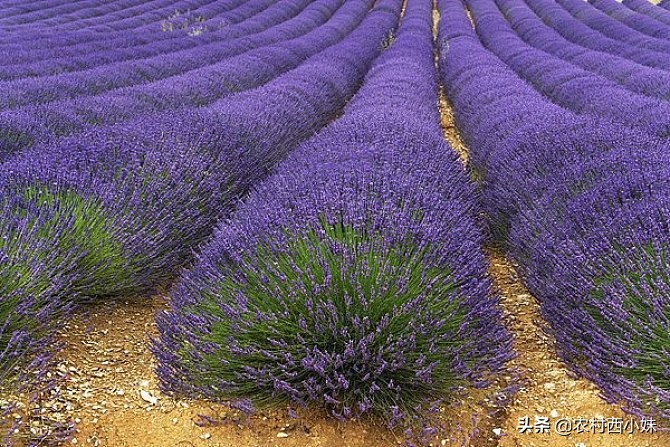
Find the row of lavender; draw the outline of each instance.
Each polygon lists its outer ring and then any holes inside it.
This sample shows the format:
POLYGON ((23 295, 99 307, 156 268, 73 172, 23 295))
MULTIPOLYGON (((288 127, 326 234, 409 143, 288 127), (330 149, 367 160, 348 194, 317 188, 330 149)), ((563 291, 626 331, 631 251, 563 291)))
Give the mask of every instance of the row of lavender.
POLYGON ((208 12, 212 6, 216 9, 218 2, 210 0, 180 0, 176 2, 171 0, 158 0, 138 2, 137 0, 118 0, 107 4, 98 0, 59 3, 52 0, 42 0, 25 5, 9 8, 0 23, 5 30, 27 34, 34 29, 41 38, 40 28, 51 28, 51 33, 54 27, 62 31, 67 30, 108 31, 127 30, 145 26, 150 23, 155 23, 179 10, 192 10, 208 12))
MULTIPOLYGON (((134 18, 139 22, 126 29, 98 31, 94 31, 85 26, 76 30, 58 30, 54 33, 54 28, 44 28, 48 31, 41 32, 34 26, 30 24, 23 30, 10 31, 5 28, 0 28, 0 41, 14 57, 21 56, 16 62, 23 62, 24 58, 37 60, 48 55, 52 57, 58 57, 62 54, 53 52, 56 46, 64 51, 72 51, 75 45, 86 45, 92 49, 112 49, 126 46, 129 41, 148 43, 158 40, 182 37, 184 33, 165 32, 161 22, 157 22, 155 16, 145 17, 141 13, 134 18)), ((239 0, 215 2, 219 11, 227 17, 220 17, 208 11, 208 16, 191 12, 206 21, 219 19, 225 21, 228 25, 236 23, 248 17, 246 3, 239 0)), ((165 10, 163 20, 173 23, 170 17, 174 16, 179 9, 190 2, 164 2, 170 4, 170 9, 165 10)), ((103 23, 109 23, 110 17, 102 16, 99 20, 103 23)), ((173 26, 173 30, 183 30, 183 26, 173 26)), ((3 65, 8 65, 10 61, 3 61, 3 65)), ((72 21, 78 22, 75 16, 72 21)))
MULTIPOLYGON (((131 40, 132 45, 116 54, 105 47, 102 51, 106 55, 100 67, 78 67, 71 72, 10 80, 0 84, 3 91, 2 109, 47 102, 65 98, 98 93, 116 88, 175 75, 211 64, 259 45, 266 45, 277 41, 255 36, 297 15, 309 3, 302 1, 273 3, 266 0, 254 0, 245 4, 249 17, 213 35, 212 39, 196 39, 197 45, 181 48, 184 43, 194 39, 184 37, 167 40, 154 40, 148 47, 150 51, 146 54, 131 40), (226 45, 230 40, 235 41, 235 53, 226 45), (132 52, 129 60, 127 52, 132 52)), ((81 52, 91 50, 76 44, 73 48, 74 53, 55 59, 49 59, 48 63, 76 63, 81 52)), ((21 69, 21 65, 14 64, 3 69, 8 76, 21 69)), ((46 48, 52 55, 59 46, 57 41, 52 48, 46 48)), ((96 60, 96 53, 88 53, 88 61, 96 60)), ((294 37, 289 33, 287 38, 294 37)))
MULTIPOLYGON (((69 46, 73 53, 36 63, 38 68, 44 62, 53 68, 76 67, 76 72, 18 79, 0 84, 0 90, 4 91, 3 108, 25 107, 3 112, 0 149, 4 157, 18 149, 80 130, 82 126, 116 122, 146 113, 162 110, 179 103, 180 98, 189 98, 192 104, 199 105, 213 101, 229 93, 254 87, 267 81, 279 71, 285 71, 311 55, 309 44, 316 41, 321 45, 316 51, 332 43, 355 24, 337 23, 327 25, 341 29, 324 29, 322 41, 318 35, 308 37, 303 41, 294 41, 299 36, 317 28, 326 21, 339 6, 340 2, 321 2, 315 6, 304 0, 285 1, 277 3, 264 0, 243 2, 232 0, 216 2, 216 11, 223 11, 219 17, 230 22, 226 28, 210 35, 215 37, 192 39, 184 34, 172 39, 154 39, 139 48, 134 38, 138 34, 130 34, 128 46, 112 51, 102 49, 97 53, 79 56, 89 48, 85 44, 69 46), (278 59, 264 65, 262 75, 253 69, 252 64, 278 59), (280 57, 293 57, 292 64, 283 63, 280 57), (225 79, 219 87, 212 81, 218 77, 225 79), (114 105, 116 113, 104 113, 110 105, 114 105), (184 81, 197 76, 198 80, 194 85, 184 81), (228 62, 225 58, 240 55, 238 60, 228 62), (110 90, 115 90, 104 97, 94 96, 110 90), (280 45, 285 40, 291 41, 287 49, 280 45), (137 87, 119 91, 120 87, 133 85, 137 87), (51 103, 43 107, 30 104, 51 103), (278 46, 260 50, 273 44, 278 46), (83 68, 77 64, 85 60, 83 68)), ((63 54, 63 40, 55 39, 41 46, 47 55, 63 54)), ((25 68, 31 73, 36 68, 35 64, 15 65, 6 66, 6 72, 10 77, 25 68)), ((164 35, 157 26, 150 35, 164 35)), ((115 43, 120 44, 125 35, 121 32, 115 43)), ((8 58, 13 60, 16 55, 8 50, 8 58)), ((25 52, 25 43, 18 47, 25 52)))
POLYGON ((276 76, 295 67, 313 54, 339 41, 350 29, 358 24, 365 12, 360 2, 348 2, 341 8, 341 1, 322 0, 310 3, 303 0, 284 0, 240 25, 256 22, 262 26, 272 25, 266 19, 282 22, 254 35, 215 44, 205 45, 201 52, 197 49, 181 51, 183 58, 159 58, 160 65, 149 70, 141 69, 142 76, 137 76, 137 71, 144 63, 131 62, 135 68, 126 68, 125 64, 105 65, 99 69, 66 76, 37 78, 28 81, 21 90, 12 82, 7 87, 5 101, 12 101, 18 97, 27 102, 32 95, 46 101, 45 94, 52 102, 42 105, 24 107, 0 113, 0 159, 26 148, 51 141, 56 137, 79 132, 91 127, 114 123, 161 111, 201 107, 234 93, 261 85, 276 76), (138 85, 91 96, 81 95, 93 89, 117 87, 125 83, 138 85), (51 94, 53 89, 61 96, 77 96, 69 100, 55 101, 51 94), (101 72, 104 76, 90 77, 91 72, 101 72), (214 61, 201 57, 206 52, 214 61), (285 15, 298 13, 291 18, 285 15))
MULTIPOLYGON (((27 49, 25 43, 3 45, 8 57, 2 65, 1 80, 5 81, 27 77, 43 76, 89 69, 99 65, 113 63, 131 59, 141 59, 160 54, 168 54, 185 49, 199 47, 205 44, 233 38, 261 30, 262 23, 258 15, 274 3, 269 1, 249 1, 237 6, 240 0, 233 0, 219 3, 223 12, 214 16, 218 20, 227 21, 226 31, 205 33, 197 38, 189 37, 187 33, 165 33, 157 26, 142 32, 137 30, 114 33, 103 33, 100 39, 88 38, 80 42, 63 42, 61 38, 39 43, 37 48, 27 49), (241 24, 252 17, 256 19, 246 24, 241 24)), ((285 13, 290 14, 290 9, 285 13)))
POLYGON ((257 186, 231 218, 224 221, 172 293, 171 309, 158 318, 160 338, 154 349, 159 361, 158 373, 164 390, 221 401, 237 400, 237 406, 247 409, 252 405, 318 406, 340 419, 369 414, 395 425, 422 416, 440 399, 449 400, 465 386, 484 386, 501 372, 511 356, 511 335, 506 331, 488 279, 480 229, 474 224, 478 214, 476 193, 454 151, 444 142, 439 125, 437 77, 434 65, 431 5, 430 0, 410 0, 393 44, 373 65, 362 88, 347 106, 344 115, 291 153, 271 177, 257 186))
MULTIPOLYGON (((455 108, 457 122, 471 150, 472 167, 483 180, 483 200, 494 230, 520 267, 526 284, 541 303, 542 312, 557 340, 560 353, 575 371, 595 381, 609 400, 623 404, 632 412, 670 416, 670 392, 668 350, 670 343, 670 277, 668 273, 670 153, 664 130, 668 120, 667 103, 655 96, 652 88, 646 96, 631 92, 643 84, 622 76, 624 71, 646 73, 655 70, 585 48, 580 49, 555 33, 561 26, 567 36, 574 27, 573 39, 581 39, 590 31, 546 1, 530 0, 526 3, 549 23, 542 25, 523 1, 498 0, 494 3, 481 0, 467 0, 474 27, 459 0, 441 0, 440 7, 444 17, 440 30, 441 67, 445 88, 455 108), (602 76, 617 77, 617 83, 602 76)), ((625 39, 607 41, 594 35, 593 45, 607 45, 619 52, 625 39)), ((659 85, 663 85, 663 72, 658 69, 659 85)))
MULTIPOLYGON (((0 344, 0 371, 3 387, 16 379, 16 368, 47 344, 60 313, 68 311, 71 302, 150 288, 166 278, 173 277, 198 245, 207 238, 217 221, 226 216, 242 195, 293 148, 334 118, 361 82, 373 59, 382 51, 382 44, 399 18, 401 0, 388 0, 380 2, 347 37, 263 86, 218 102, 206 108, 155 115, 117 126, 110 126, 21 153, 0 165, 0 260, 0 344)), ((346 22, 358 23, 361 9, 367 10, 372 2, 363 0, 348 2, 346 22)))
MULTIPOLYGON (((13 63, 3 65, 3 77, 7 80, 43 75, 49 75, 51 71, 59 72, 83 71, 98 65, 120 62, 129 59, 141 60, 163 53, 167 55, 188 48, 198 48, 204 45, 252 34, 265 29, 263 21, 271 20, 265 27, 279 23, 283 16, 289 17, 296 14, 289 5, 283 15, 278 15, 275 7, 274 16, 267 10, 276 4, 267 0, 256 0, 237 5, 240 0, 232 0, 219 3, 223 11, 213 17, 227 22, 227 26, 217 31, 195 36, 180 32, 164 32, 160 26, 154 24, 147 30, 101 33, 105 37, 97 39, 77 34, 81 39, 71 42, 58 38, 37 44, 38 48, 28 52, 25 44, 5 45, 13 63), (127 54, 134 49, 137 54, 127 54)), ((73 33, 65 33, 66 38, 73 33)))
MULTIPOLYGON (((191 61, 198 58, 198 50, 185 51, 185 60, 167 63, 174 71, 188 70, 183 74, 162 79, 157 70, 147 74, 152 82, 93 96, 82 95, 81 84, 71 83, 71 94, 79 96, 70 100, 53 102, 39 106, 26 107, 0 113, 0 128, 4 129, 0 143, 0 154, 10 154, 34 145, 51 141, 56 137, 81 132, 87 128, 124 121, 136 117, 168 110, 180 110, 205 106, 237 92, 254 88, 295 67, 314 54, 336 43, 354 27, 359 24, 367 9, 361 2, 348 2, 343 6, 341 0, 321 0, 311 3, 304 0, 285 0, 267 11, 282 17, 292 4, 299 8, 306 7, 297 16, 246 39, 236 39, 216 45, 216 55, 225 59, 195 70, 191 61)), ((117 83, 126 78, 131 83, 138 83, 136 72, 121 70, 108 72, 105 78, 117 83)), ((63 88, 65 86, 44 82, 39 89, 63 88)), ((84 77, 95 84, 103 81, 98 78, 84 77)), ((65 82, 69 85, 73 78, 69 77, 65 82)), ((110 68, 103 67, 102 72, 110 68)))

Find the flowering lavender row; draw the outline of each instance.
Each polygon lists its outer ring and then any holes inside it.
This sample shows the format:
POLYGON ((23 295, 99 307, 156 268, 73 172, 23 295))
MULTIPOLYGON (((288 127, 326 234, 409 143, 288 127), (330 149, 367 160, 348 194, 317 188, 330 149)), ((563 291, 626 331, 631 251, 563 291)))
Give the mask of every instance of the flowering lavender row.
MULTIPOLYGON (((440 28, 440 63, 446 91, 454 106, 457 123, 470 148, 473 168, 483 180, 483 202, 494 230, 520 268, 525 283, 536 298, 556 340, 560 355, 574 371, 594 381, 610 402, 623 403, 630 412, 670 416, 669 348, 670 280, 667 273, 669 213, 668 199, 670 155, 668 143, 643 132, 589 116, 579 116, 550 102, 489 51, 485 50, 471 27, 459 0, 440 0, 441 15, 449 19, 440 28)), ((473 11, 477 26, 496 24, 485 20, 481 10, 473 11)), ((485 17, 497 17, 490 9, 485 17)))
MULTIPOLYGON (((213 39, 207 39, 200 45, 171 52, 173 42, 159 42, 153 52, 158 54, 145 59, 132 57, 134 48, 119 50, 115 54, 126 56, 115 62, 113 56, 103 56, 103 63, 112 62, 101 67, 69 73, 32 79, 24 79, 11 82, 0 83, 0 88, 7 92, 20 89, 3 104, 9 107, 32 103, 52 101, 59 98, 94 94, 112 89, 177 75, 211 64, 253 49, 297 36, 311 29, 304 24, 291 21, 310 3, 303 0, 286 0, 275 4, 247 20, 231 26, 220 32, 210 33, 217 36, 213 39), (56 87, 67 90, 57 95, 52 92, 56 87), (18 99, 18 91, 31 96, 18 99), (122 60, 131 55, 131 60, 122 60)), ((266 7, 271 2, 264 0, 257 0, 248 4, 256 3, 266 7)), ((93 54, 87 57, 95 62, 97 57, 93 54)), ((7 71, 15 70, 10 67, 7 71)))
MULTIPOLYGON (((0 83, 0 109, 13 108, 24 105, 50 102, 60 99, 99 94, 108 90, 178 75, 190 70, 217 63, 232 55, 236 55, 247 49, 254 48, 255 41, 267 42, 268 35, 262 35, 253 42, 231 40, 224 43, 214 43, 193 49, 182 50, 174 54, 161 54, 145 59, 123 61, 87 70, 42 77, 21 79, 0 83)), ((306 0, 283 0, 258 18, 254 27, 261 30, 292 17, 310 3, 306 0)), ((274 35, 275 40, 282 35, 274 35)))
POLYGON ((670 28, 647 16, 636 12, 614 0, 589 0, 590 3, 600 10, 629 27, 649 36, 662 39, 670 39, 670 28))
POLYGON ((670 69, 670 56, 664 53, 636 46, 608 37, 593 29, 578 20, 554 1, 544 0, 526 0, 526 4, 541 18, 544 23, 551 27, 566 39, 580 46, 622 57, 646 66, 667 70, 670 69))
POLYGON ((670 106, 667 102, 628 91, 613 82, 595 74, 579 68, 561 59, 527 45, 515 32, 494 3, 483 0, 465 0, 472 12, 478 34, 484 44, 529 83, 555 103, 581 114, 600 116, 630 126, 643 128, 653 134, 664 138, 670 135, 670 106))
POLYGON ((431 24, 431 1, 410 0, 394 42, 372 66, 363 86, 344 111, 343 116, 293 152, 268 179, 255 188, 231 219, 223 222, 190 271, 186 273, 172 295, 172 309, 157 320, 161 338, 154 349, 159 361, 158 374, 166 391, 219 400, 238 400, 245 409, 247 398, 255 405, 318 406, 343 419, 369 413, 393 424, 427 410, 436 399, 447 399, 461 385, 483 386, 511 358, 510 335, 505 330, 487 278, 480 231, 474 223, 477 212, 475 192, 455 154, 443 140, 439 124, 431 24))
POLYGON ((537 48, 584 69, 600 75, 610 80, 633 92, 660 99, 670 100, 670 72, 643 66, 620 57, 616 57, 602 52, 589 50, 568 41, 551 28, 547 27, 522 0, 496 0, 496 3, 518 35, 527 43, 537 48))
MULTIPOLYGON (((69 30, 61 30, 57 33, 53 32, 54 26, 44 27, 39 27, 32 23, 27 24, 10 31, 10 27, 1 28, 7 33, 0 35, 0 41, 4 41, 12 51, 19 50, 29 42, 39 45, 62 43, 86 42, 93 40, 101 41, 109 37, 131 37, 148 42, 162 38, 171 38, 170 33, 165 33, 161 25, 165 21, 175 20, 184 16, 177 16, 177 12, 186 11, 191 2, 168 2, 160 0, 156 0, 152 2, 144 2, 136 7, 123 10, 123 17, 133 19, 132 26, 119 29, 98 29, 94 20, 86 28, 83 23, 81 29, 69 30), (166 7, 165 11, 158 14, 153 9, 162 6, 166 7), (151 13, 150 17, 146 17, 142 10, 151 13)), ((207 22, 218 14, 223 13, 230 9, 228 2, 217 1, 206 3, 202 8, 198 8, 199 13, 196 17, 207 22)), ((100 20, 104 24, 108 25, 116 21, 110 16, 100 20)), ((239 0, 233 3, 240 6, 239 0)), ((234 18, 232 23, 240 21, 234 18)), ((109 49, 116 48, 110 44, 109 49)), ((80 12, 72 14, 76 17, 80 12)))
MULTIPOLYGON (((263 22, 260 12, 273 3, 267 0, 246 2, 244 6, 253 6, 245 8, 249 16, 254 16, 252 20, 245 20, 242 16, 242 22, 233 22, 232 17, 240 16, 231 12, 220 14, 216 19, 228 22, 224 32, 209 32, 195 38, 186 33, 180 33, 178 38, 168 39, 157 39, 147 44, 143 43, 139 45, 126 45, 123 40, 117 40, 118 47, 113 49, 107 48, 81 54, 81 47, 75 55, 61 54, 60 45, 57 52, 51 47, 51 56, 59 56, 36 60, 33 55, 27 63, 20 63, 16 60, 10 65, 0 66, 0 80, 6 81, 24 77, 42 76, 83 70, 130 59, 139 60, 153 56, 159 55, 179 57, 178 51, 189 50, 210 43, 220 43, 225 40, 250 34, 265 29, 258 26, 262 24, 267 27, 272 26, 272 22, 263 22)), ((274 17, 278 21, 283 17, 288 17, 290 10, 281 15, 275 12, 274 17)), ((18 54, 26 54, 25 45, 21 45, 18 54)), ((7 56, 13 59, 17 54, 8 51, 7 56)))
MULTIPOLYGON (((144 45, 164 46, 174 44, 170 41, 177 39, 181 41, 194 41, 199 44, 204 44, 218 40, 227 40, 259 32, 277 23, 283 18, 290 17, 291 11, 278 11, 276 6, 269 11, 267 9, 277 3, 266 0, 247 1, 240 7, 210 19, 227 23, 224 27, 217 27, 215 31, 194 36, 192 30, 176 28, 174 32, 165 32, 160 28, 139 31, 114 33, 97 33, 102 39, 75 34, 82 39, 67 39, 75 33, 66 33, 66 38, 59 38, 42 43, 39 50, 26 51, 26 43, 21 43, 15 46, 15 50, 8 52, 15 64, 7 68, 11 72, 20 68, 13 66, 33 63, 40 67, 40 63, 50 63, 52 59, 68 59, 81 57, 84 52, 93 60, 104 54, 112 62, 118 51, 126 52, 144 45), (54 47, 58 47, 58 52, 54 51, 54 47)), ((199 21, 197 26, 205 26, 199 21)), ((164 50, 169 51, 169 47, 164 50)))
MULTIPOLYGON (((51 43, 62 42, 63 45, 68 45, 85 42, 89 40, 104 40, 107 36, 118 37, 131 35, 140 40, 144 35, 138 31, 151 34, 144 40, 148 41, 160 37, 167 38, 172 37, 167 33, 160 33, 157 31, 162 31, 158 23, 149 20, 149 22, 134 29, 116 30, 118 31, 109 30, 102 32, 92 30, 85 27, 77 30, 62 30, 58 33, 54 33, 52 28, 47 28, 41 29, 29 24, 24 27, 10 31, 5 26, 1 29, 6 32, 0 36, 1 41, 13 50, 20 49, 22 43, 33 43, 37 45, 43 45, 51 43)), ((177 12, 173 10, 163 18, 168 18, 177 12)), ((134 16, 139 19, 143 14, 134 16)))
POLYGON ((132 88, 117 90, 109 94, 63 102, 57 102, 43 106, 0 113, 0 127, 3 131, 0 143, 0 151, 4 156, 37 144, 47 142, 56 137, 81 131, 87 126, 117 123, 144 114, 206 105, 234 93, 256 87, 293 68, 312 55, 337 42, 356 26, 368 10, 365 2, 347 2, 342 8, 340 0, 320 0, 310 4, 299 16, 288 22, 274 33, 268 33, 270 37, 306 32, 303 36, 248 52, 219 64, 188 72, 184 75, 132 88), (211 82, 218 77, 218 83, 211 82))
MULTIPOLYGON (((103 18, 97 28, 91 28, 100 31, 106 31, 110 29, 128 29, 146 24, 148 22, 157 22, 179 9, 194 9, 212 2, 212 0, 181 0, 177 2, 173 1, 160 0, 156 1, 145 2, 122 11, 117 19, 113 14, 103 18)), ((30 25, 39 27, 44 20, 44 25, 57 26, 64 26, 59 22, 66 12, 73 12, 75 17, 80 16, 82 11, 86 12, 85 8, 78 8, 78 2, 73 2, 53 8, 40 9, 31 13, 19 16, 15 22, 9 24, 11 29, 16 29, 17 25, 22 26, 30 25)))
POLYGON ((154 29, 156 25, 160 23, 167 18, 173 17, 177 11, 191 11, 205 19, 219 10, 217 1, 208 0, 191 0, 186 2, 181 2, 159 9, 146 3, 139 5, 134 10, 128 9, 123 12, 118 19, 112 21, 106 20, 102 20, 100 24, 96 19, 91 23, 87 20, 82 21, 81 25, 85 25, 87 30, 99 32, 126 30, 139 30, 149 28, 154 29), (145 9, 150 7, 150 11, 137 18, 136 12, 137 8, 145 9))
MULTIPOLYGON (((73 2, 67 2, 39 1, 11 9, 0 19, 0 23, 5 26, 19 25, 40 26, 44 23, 49 23, 53 24, 67 20, 72 14, 82 18, 87 18, 92 13, 95 15, 102 5, 100 1, 92 0, 80 0, 73 2)), ((116 0, 109 3, 100 16, 104 15, 106 9, 111 8, 112 12, 120 6, 123 9, 135 6, 139 4, 136 0, 126 1, 120 1, 116 0)), ((174 2, 165 2, 166 5, 174 2)))
MULTIPOLYGON (((17 259, 18 267, 3 262, 0 266, 0 277, 22 275, 14 295, 0 295, 0 309, 6 309, 8 327, 24 326, 20 309, 43 308, 43 300, 54 307, 26 337, 41 339, 42 329, 50 329, 48 318, 68 303, 59 297, 101 297, 148 288, 173 275, 188 259, 193 249, 209 235, 215 223, 226 215, 248 188, 264 176, 293 147, 310 136, 334 117, 360 84, 372 60, 382 51, 382 42, 397 21, 400 9, 400 0, 380 2, 348 37, 264 86, 217 103, 206 109, 170 113, 100 130, 25 153, 0 165, 0 204, 8 203, 0 219, 3 224, 18 221, 22 224, 15 232, 22 236, 28 229, 33 233, 26 239, 16 238, 10 225, 7 234, 0 234, 0 241, 12 241, 2 259, 17 259), (31 291, 44 287, 41 274, 61 280, 47 283, 47 291, 38 296, 31 291), (19 220, 28 212, 29 219, 19 220)), ((31 358, 3 345, 0 350, 3 365, 15 362, 10 357, 31 358)), ((9 340, 17 332, 13 328, 2 341, 9 340)), ((363 1, 364 10, 371 2, 363 1)))
POLYGON ((670 13, 666 10, 658 6, 646 1, 642 0, 624 0, 622 3, 626 6, 632 10, 637 12, 648 16, 666 25, 670 25, 670 13))
POLYGON ((579 20, 592 28, 613 39, 628 43, 632 45, 653 50, 667 53, 670 49, 670 43, 666 40, 653 38, 629 27, 599 10, 592 5, 582 0, 556 0, 556 2, 566 9, 579 20))
MULTIPOLYGON (((0 23, 5 27, 9 25, 30 22, 34 25, 43 19, 48 19, 60 14, 64 15, 78 10, 84 14, 91 9, 100 6, 100 2, 95 0, 83 0, 72 2, 44 1, 38 1, 7 8, 2 7, 2 16, 0 19, 0 23)), ((118 1, 110 2, 112 6, 121 4, 122 5, 130 2, 118 1)))

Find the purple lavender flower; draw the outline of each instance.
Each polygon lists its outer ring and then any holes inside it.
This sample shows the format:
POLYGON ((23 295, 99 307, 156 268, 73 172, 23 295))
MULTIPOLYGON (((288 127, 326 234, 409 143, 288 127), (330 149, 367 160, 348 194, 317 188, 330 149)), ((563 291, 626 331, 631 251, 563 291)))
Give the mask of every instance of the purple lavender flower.
POLYGON ((410 421, 438 398, 450 399, 460 388, 495 378, 512 355, 510 334, 503 327, 501 314, 491 293, 477 217, 477 197, 457 157, 442 138, 437 107, 437 85, 432 44, 430 1, 414 0, 410 1, 392 44, 370 69, 364 84, 340 118, 288 156, 268 179, 257 186, 229 220, 224 221, 172 293, 172 309, 158 318, 160 334, 154 349, 159 360, 158 373, 164 390, 220 400, 250 399, 257 405, 313 405, 327 409, 335 417, 348 418, 367 413, 393 424, 410 421))

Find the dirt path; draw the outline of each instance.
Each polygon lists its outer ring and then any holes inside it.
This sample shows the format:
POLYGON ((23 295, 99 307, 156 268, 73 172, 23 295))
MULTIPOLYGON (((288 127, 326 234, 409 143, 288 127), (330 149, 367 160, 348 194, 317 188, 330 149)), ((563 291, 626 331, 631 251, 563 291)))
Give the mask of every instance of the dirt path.
POLYGON ((73 444, 100 446, 139 447, 205 446, 238 447, 363 447, 392 446, 398 443, 393 434, 381 427, 354 422, 345 425, 316 415, 304 414, 298 419, 292 419, 283 411, 260 413, 246 420, 224 406, 199 401, 175 400, 159 392, 153 369, 156 363, 149 350, 149 338, 156 335, 154 313, 165 306, 160 297, 139 299, 112 302, 98 306, 87 314, 76 317, 62 333, 61 338, 65 344, 56 372, 66 373, 57 399, 41 403, 52 415, 73 420, 77 423, 73 444), (207 417, 228 421, 214 425, 207 423, 207 417))

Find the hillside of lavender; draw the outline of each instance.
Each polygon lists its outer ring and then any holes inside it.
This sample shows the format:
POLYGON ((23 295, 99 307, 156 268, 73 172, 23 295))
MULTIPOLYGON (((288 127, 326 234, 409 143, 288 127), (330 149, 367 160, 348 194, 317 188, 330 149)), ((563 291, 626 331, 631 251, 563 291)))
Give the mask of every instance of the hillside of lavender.
POLYGON ((503 407, 525 381, 512 365, 521 350, 492 280, 488 250, 502 250, 536 303, 545 334, 553 340, 552 352, 575 376, 593 383, 604 400, 632 415, 670 423, 670 1, 654 4, 641 0, 387 0, 0 0, 0 281, 0 442, 8 446, 69 443, 71 428, 26 438, 16 411, 25 400, 57 385, 52 370, 68 321, 102 304, 132 296, 150 297, 162 292, 167 306, 156 314, 157 335, 150 341, 157 380, 164 395, 223 404, 247 414, 268 408, 315 409, 338 421, 371 420, 384 425, 408 445, 432 445, 445 428, 441 410, 483 390, 503 407), (446 140, 440 122, 447 106, 467 151, 467 160, 446 140))

